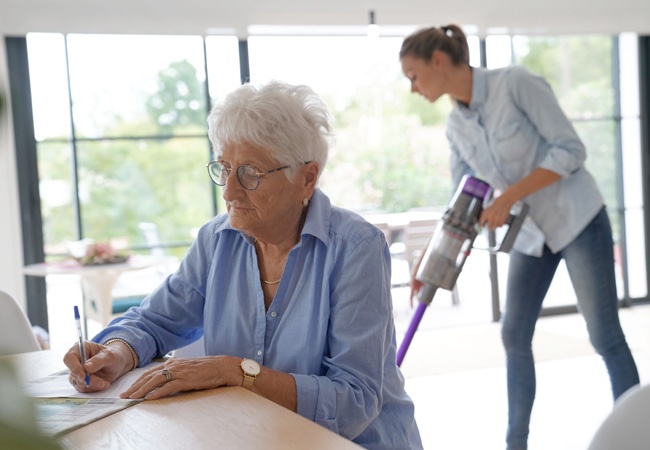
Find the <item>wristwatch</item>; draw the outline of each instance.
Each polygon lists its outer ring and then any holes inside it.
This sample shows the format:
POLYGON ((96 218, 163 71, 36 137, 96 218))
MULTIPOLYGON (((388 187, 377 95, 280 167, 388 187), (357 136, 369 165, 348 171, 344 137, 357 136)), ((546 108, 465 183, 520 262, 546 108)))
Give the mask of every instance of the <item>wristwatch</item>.
POLYGON ((261 371, 260 365, 254 360, 245 358, 240 362, 240 367, 243 372, 243 381, 241 386, 247 389, 251 389, 256 378, 261 371))

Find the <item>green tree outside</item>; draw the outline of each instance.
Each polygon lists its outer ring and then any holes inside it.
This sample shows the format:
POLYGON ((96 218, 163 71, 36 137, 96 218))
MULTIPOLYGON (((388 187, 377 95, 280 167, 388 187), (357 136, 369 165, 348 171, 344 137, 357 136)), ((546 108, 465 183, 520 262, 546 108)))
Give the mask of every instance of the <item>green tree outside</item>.
MULTIPOLYGON (((206 134, 205 86, 195 67, 185 60, 174 61, 158 73, 156 91, 145 100, 146 116, 134 121, 116 121, 104 134, 114 138, 78 142, 80 195, 84 237, 125 238, 133 245, 142 244, 138 221, 156 222, 164 241, 189 241, 190 231, 211 218, 213 187, 204 171, 210 150, 206 134), (119 136, 143 136, 139 139, 120 139, 119 136)), ((413 208, 445 207, 452 193, 448 163, 449 150, 444 124, 453 104, 446 97, 433 104, 411 93, 400 73, 393 78, 380 75, 368 77, 347 104, 337 107, 327 95, 323 96, 332 114, 335 136, 321 184, 335 204, 359 211, 403 212, 413 208)), ((598 180, 610 205, 615 205, 616 195, 613 116, 612 49, 611 39, 604 37, 570 38, 518 38, 514 39, 517 61, 548 79, 569 117, 575 120, 577 130, 588 146, 589 158, 587 164, 598 180), (601 118, 600 122, 583 121, 595 117, 601 118)), ((71 188, 69 145, 43 142, 39 146, 39 168, 43 180, 59 180, 71 188)), ((60 202, 44 206, 45 237, 48 244, 71 240, 74 220, 71 203, 60 202)))

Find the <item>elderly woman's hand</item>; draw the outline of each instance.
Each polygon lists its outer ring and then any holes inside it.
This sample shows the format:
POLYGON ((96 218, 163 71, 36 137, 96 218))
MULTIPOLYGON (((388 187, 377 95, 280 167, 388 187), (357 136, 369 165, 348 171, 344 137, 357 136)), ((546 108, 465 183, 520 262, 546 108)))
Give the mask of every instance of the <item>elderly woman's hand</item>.
POLYGON ((134 383, 131 387, 121 394, 121 398, 144 398, 148 400, 153 400, 184 391, 211 389, 223 386, 241 386, 243 375, 239 365, 241 358, 229 356, 207 356, 198 358, 171 358, 163 364, 152 368, 143 373, 134 383))
POLYGON ((86 341, 85 348, 87 359, 86 364, 82 366, 79 344, 73 345, 64 357, 63 362, 70 370, 69 381, 77 391, 87 393, 101 391, 107 389, 111 383, 133 368, 133 357, 128 349, 124 344, 105 346, 94 342, 86 341), (85 383, 86 373, 90 374, 88 387, 85 383))

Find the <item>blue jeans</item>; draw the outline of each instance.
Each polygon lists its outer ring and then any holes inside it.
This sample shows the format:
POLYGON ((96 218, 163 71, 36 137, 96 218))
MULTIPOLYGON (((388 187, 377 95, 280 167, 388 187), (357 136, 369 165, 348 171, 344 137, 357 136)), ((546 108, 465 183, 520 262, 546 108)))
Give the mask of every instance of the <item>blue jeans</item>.
POLYGON ((604 208, 575 240, 560 252, 554 254, 545 246, 542 258, 529 256, 513 251, 510 256, 505 312, 502 319, 502 338, 506 353, 508 400, 509 417, 506 441, 509 450, 526 449, 530 418, 536 390, 535 368, 531 344, 535 327, 544 299, 560 261, 564 259, 577 298, 579 310, 585 318, 591 344, 602 357, 608 370, 614 398, 639 382, 639 375, 619 321, 611 226, 604 208))

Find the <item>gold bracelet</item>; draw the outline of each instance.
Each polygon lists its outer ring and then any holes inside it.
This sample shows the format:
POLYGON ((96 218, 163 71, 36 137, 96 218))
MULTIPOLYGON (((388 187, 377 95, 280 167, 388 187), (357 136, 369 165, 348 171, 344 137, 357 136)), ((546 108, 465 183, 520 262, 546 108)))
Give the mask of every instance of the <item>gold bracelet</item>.
POLYGON ((114 342, 119 342, 123 343, 127 347, 131 354, 133 362, 133 366, 131 370, 133 370, 137 367, 138 363, 138 358, 136 353, 129 343, 123 339, 119 338, 112 338, 107 341, 102 345, 107 346, 114 342))

